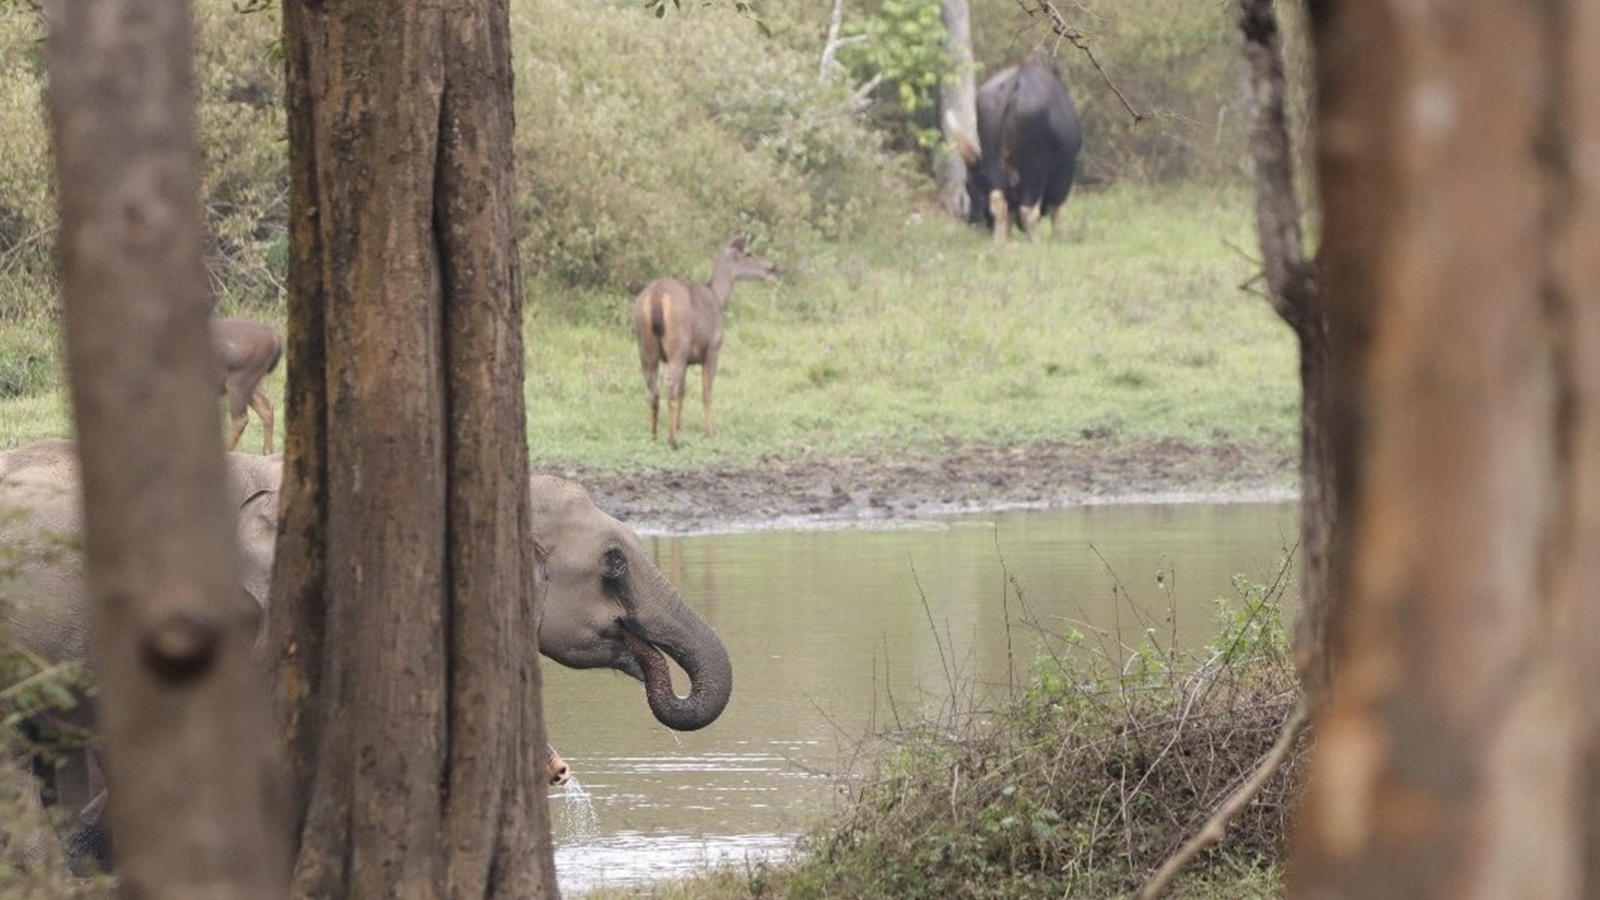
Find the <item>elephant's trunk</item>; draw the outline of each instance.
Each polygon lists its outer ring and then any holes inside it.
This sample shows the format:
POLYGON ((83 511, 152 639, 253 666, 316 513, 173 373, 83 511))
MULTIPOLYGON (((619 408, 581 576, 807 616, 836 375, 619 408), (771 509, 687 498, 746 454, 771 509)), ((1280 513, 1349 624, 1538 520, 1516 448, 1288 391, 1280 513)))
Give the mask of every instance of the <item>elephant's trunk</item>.
POLYGON ((704 727, 717 719, 731 697, 732 671, 727 651, 711 627, 684 602, 670 583, 651 567, 652 583, 641 586, 640 597, 629 603, 631 616, 624 629, 624 640, 643 672, 649 708, 660 722, 673 730, 688 731, 704 727), (690 680, 690 693, 682 698, 675 693, 663 651, 684 669, 690 680))

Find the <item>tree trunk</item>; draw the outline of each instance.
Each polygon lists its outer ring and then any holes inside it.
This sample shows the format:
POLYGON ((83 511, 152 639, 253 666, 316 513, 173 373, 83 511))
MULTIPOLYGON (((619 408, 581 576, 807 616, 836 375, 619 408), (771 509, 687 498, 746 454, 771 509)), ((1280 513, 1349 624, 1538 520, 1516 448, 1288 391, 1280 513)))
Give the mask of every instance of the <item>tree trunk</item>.
POLYGON ((284 5, 291 160, 291 261, 288 344, 286 484, 271 607, 271 641, 296 806, 295 897, 536 898, 556 896, 544 786, 522 378, 521 289, 513 238, 512 121, 508 8, 502 0, 438 6, 365 0, 335 5, 291 0, 284 5))
POLYGON ((260 608, 241 591, 233 509, 228 506, 217 399, 218 373, 210 346, 193 120, 192 51, 188 5, 160 0, 78 0, 54 9, 49 46, 50 101, 61 202, 62 287, 67 348, 84 494, 84 533, 110 822, 116 836, 120 890, 126 897, 269 898, 282 896, 288 860, 265 694, 253 649, 260 608))
POLYGON ((1299 346, 1302 393, 1301 425, 1301 575, 1295 646, 1300 682, 1314 710, 1326 696, 1332 665, 1328 647, 1328 621, 1335 590, 1330 563, 1331 543, 1338 514, 1337 498, 1333 490, 1334 462, 1329 444, 1327 392, 1333 366, 1315 268, 1304 254, 1300 206, 1295 189, 1292 142, 1289 136, 1282 34, 1272 0, 1237 0, 1235 9, 1245 57, 1256 226, 1270 302, 1296 335, 1299 346))
POLYGON ((944 137, 944 146, 938 157, 936 179, 941 206, 952 216, 965 219, 968 208, 968 197, 966 189, 967 169, 957 149, 949 123, 952 115, 967 135, 976 136, 975 107, 975 68, 971 42, 970 18, 967 0, 940 0, 942 20, 946 30, 946 48, 955 70, 954 79, 939 86, 940 122, 944 137))
POLYGON ((1486 2, 1414 7, 1330 1, 1311 7, 1318 75, 1319 159, 1325 230, 1320 257, 1331 347, 1339 365, 1330 398, 1337 494, 1334 688, 1321 721, 1295 852, 1294 896, 1388 898, 1592 897, 1600 893, 1596 763, 1600 761, 1600 606, 1593 597, 1600 557, 1600 203, 1593 167, 1600 132, 1600 2, 1486 2))

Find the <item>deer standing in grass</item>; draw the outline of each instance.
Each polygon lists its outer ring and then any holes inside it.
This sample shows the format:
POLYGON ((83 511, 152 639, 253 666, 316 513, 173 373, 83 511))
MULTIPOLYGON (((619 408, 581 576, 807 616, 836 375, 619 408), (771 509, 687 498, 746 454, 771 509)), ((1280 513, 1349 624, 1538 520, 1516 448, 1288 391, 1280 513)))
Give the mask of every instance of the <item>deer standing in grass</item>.
POLYGON ((221 393, 228 398, 231 426, 227 447, 230 451, 236 448, 246 427, 249 409, 253 409, 261 421, 264 434, 264 454, 273 453, 273 408, 260 382, 276 367, 282 354, 282 342, 274 330, 266 325, 252 321, 232 318, 213 318, 211 322, 212 341, 221 369, 221 393))
POLYGON ((709 438, 714 432, 711 410, 712 389, 723 333, 723 311, 736 281, 748 279, 775 280, 777 271, 775 264, 747 250, 743 235, 728 239, 717 255, 709 283, 692 284, 668 277, 650 283, 637 298, 634 314, 642 371, 650 396, 652 440, 657 438, 660 400, 658 371, 662 361, 667 362, 668 444, 676 449, 688 365, 702 366, 703 431, 709 438))

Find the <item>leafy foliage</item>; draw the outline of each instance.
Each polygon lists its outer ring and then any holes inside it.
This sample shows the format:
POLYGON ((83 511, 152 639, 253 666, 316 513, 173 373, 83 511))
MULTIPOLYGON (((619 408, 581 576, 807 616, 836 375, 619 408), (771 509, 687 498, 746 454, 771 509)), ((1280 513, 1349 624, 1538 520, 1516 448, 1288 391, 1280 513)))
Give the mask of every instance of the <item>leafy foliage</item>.
POLYGON ((750 233, 767 256, 787 258, 807 239, 847 239, 875 220, 880 211, 906 208, 910 201, 907 170, 882 151, 877 137, 848 111, 843 90, 818 82, 806 59, 764 39, 739 15, 713 9, 651 23, 630 10, 542 0, 525 4, 538 9, 539 28, 519 31, 514 49, 520 92, 518 151, 523 200, 523 254, 529 272, 565 285, 604 286, 627 295, 663 273, 702 278, 715 247, 733 232, 750 233))
POLYGON ((882 77, 884 86, 877 94, 890 100, 874 111, 875 120, 892 135, 900 137, 896 147, 918 151, 926 161, 942 140, 938 119, 938 91, 953 72, 953 63, 945 49, 946 31, 941 16, 938 0, 883 0, 875 15, 854 18, 843 28, 847 35, 861 39, 845 47, 840 54, 841 61, 848 65, 857 84, 882 77))
MULTIPOLYGON (((770 254, 789 257, 807 240, 845 240, 912 205, 910 170, 850 108, 844 88, 820 83, 805 55, 765 36, 748 3, 683 4, 682 14, 655 19, 636 3, 514 0, 512 41, 518 87, 516 153, 523 271, 556 292, 577 286, 628 294, 660 274, 700 277, 714 248, 734 232, 748 233, 770 254)), ((281 306, 287 254, 287 157, 278 10, 269 4, 241 12, 228 0, 201 0, 196 5, 198 126, 211 284, 224 310, 257 307, 258 316, 281 306)), ((0 8, 0 151, 8 160, 0 170, 0 320, 20 321, 54 314, 54 200, 47 137, 38 15, 18 3, 0 8)))

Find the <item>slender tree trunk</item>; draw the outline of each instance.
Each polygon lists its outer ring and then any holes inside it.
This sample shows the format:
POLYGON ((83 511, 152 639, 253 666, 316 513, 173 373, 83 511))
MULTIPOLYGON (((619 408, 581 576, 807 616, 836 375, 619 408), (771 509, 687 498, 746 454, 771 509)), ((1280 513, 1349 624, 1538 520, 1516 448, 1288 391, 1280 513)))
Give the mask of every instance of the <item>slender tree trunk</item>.
POLYGON ((291 267, 286 487, 271 611, 272 648, 297 807, 294 894, 302 897, 535 898, 556 895, 544 789, 522 376, 521 293, 513 235, 512 128, 508 9, 503 0, 436 5, 365 0, 335 5, 291 0, 284 5, 291 157, 291 267))
POLYGON ((1485 3, 1393 5, 1328 1, 1311 7, 1318 73, 1319 162, 1326 233, 1320 254, 1331 345, 1340 364, 1329 400, 1338 496, 1334 685, 1319 732, 1295 853, 1295 897, 1572 899, 1600 895, 1599 778, 1600 605, 1593 599, 1600 561, 1600 194, 1594 171, 1600 128, 1600 2, 1485 3))
POLYGON ((938 158, 936 176, 941 205, 950 215, 965 219, 967 214, 968 198, 966 190, 967 170, 956 148, 949 122, 952 115, 967 135, 976 136, 975 109, 975 68, 971 42, 970 18, 967 0, 940 0, 942 20, 946 30, 946 48, 955 70, 954 80, 941 85, 939 91, 940 123, 944 136, 944 146, 938 158))
POLYGON ((1302 686, 1315 709, 1327 693, 1332 664, 1328 648, 1328 622, 1335 589, 1330 562, 1332 540, 1339 510, 1333 486, 1334 466, 1327 423, 1329 383, 1333 364, 1314 264, 1305 255, 1301 224, 1302 214, 1295 188, 1292 142, 1289 135, 1282 33, 1272 0, 1237 0, 1235 9, 1245 57, 1256 226, 1270 302, 1298 338, 1302 395, 1301 424, 1301 580, 1295 646, 1302 686))
POLYGON ((62 290, 75 422, 82 468, 86 554, 111 826, 116 836, 120 890, 125 897, 269 898, 282 896, 288 861, 265 692, 253 650, 260 608, 241 590, 233 511, 228 506, 217 399, 218 372, 209 343, 209 301, 203 270, 193 114, 191 26, 187 4, 168 0, 75 0, 54 9, 49 45, 50 99, 61 203, 62 290))

